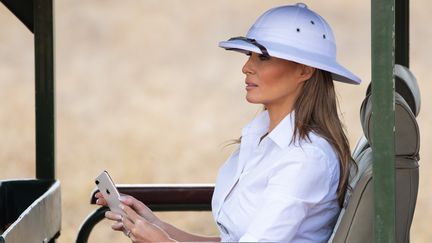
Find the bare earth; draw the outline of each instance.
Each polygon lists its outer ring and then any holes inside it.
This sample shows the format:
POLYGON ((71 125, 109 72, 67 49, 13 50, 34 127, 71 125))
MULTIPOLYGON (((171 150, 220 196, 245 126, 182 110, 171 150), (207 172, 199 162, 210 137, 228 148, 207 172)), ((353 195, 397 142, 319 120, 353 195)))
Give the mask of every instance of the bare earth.
MULTIPOLYGON (((274 0, 209 1, 189 0, 178 1, 94 0, 56 0, 56 140, 57 176, 62 185, 63 219, 61 236, 58 242, 73 242, 82 221, 95 207, 89 204, 90 191, 94 188, 93 179, 102 169, 108 170, 117 183, 214 183, 218 168, 234 148, 224 148, 226 142, 239 136, 242 126, 256 115, 260 107, 245 102, 244 79, 241 70, 245 57, 236 53, 228 53, 217 47, 218 41, 244 34, 257 16, 271 7, 288 3, 274 0)), ((34 177, 34 71, 32 34, 7 11, 4 6, 0 5, 0 142, 0 179, 34 177)), ((342 115, 353 147, 360 135, 359 108, 370 79, 370 1, 314 1, 310 0, 308 5, 325 17, 333 27, 338 45, 338 59, 363 79, 361 86, 337 85, 342 115)), ((431 242, 430 218, 432 218, 431 171, 432 150, 427 148, 432 142, 432 107, 431 86, 428 70, 432 65, 430 44, 432 39, 429 16, 432 4, 429 0, 411 1, 411 67, 418 80, 423 95, 421 112, 418 118, 421 134, 421 168, 420 187, 414 221, 411 232, 412 242, 431 242)), ((186 229, 203 234, 217 234, 209 212, 201 213, 166 213, 161 216, 186 229)), ((110 231, 108 221, 96 227, 90 242, 130 242, 121 234, 110 231)))

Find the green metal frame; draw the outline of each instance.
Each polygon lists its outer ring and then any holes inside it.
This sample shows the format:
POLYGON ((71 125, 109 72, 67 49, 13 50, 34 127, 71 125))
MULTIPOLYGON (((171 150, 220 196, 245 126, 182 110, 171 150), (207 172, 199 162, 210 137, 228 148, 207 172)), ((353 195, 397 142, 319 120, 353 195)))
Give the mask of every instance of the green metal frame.
POLYGON ((372 142, 373 154, 374 214, 374 242, 395 242, 395 169, 394 165, 395 157, 394 137, 395 111, 395 103, 394 99, 395 91, 393 72, 394 64, 394 36, 395 30, 394 23, 395 17, 394 6, 395 8, 394 0, 382 0, 380 1, 372 0, 371 12, 372 64, 372 107, 373 121, 372 125, 373 131, 372 142))
POLYGON ((0 181, 1 196, 4 201, 0 204, 2 210, 10 214, 6 218, 2 214, 2 226, 6 225, 6 230, 0 237, 0 242, 28 242, 33 241, 54 242, 59 235, 61 226, 61 209, 60 184, 55 178, 55 115, 54 98, 55 94, 54 49, 54 0, 0 0, 34 35, 35 81, 35 110, 36 176, 37 180, 27 181, 0 181), (17 208, 15 202, 17 198, 28 203, 17 208), (35 190, 41 193, 38 197, 32 196, 35 190), (8 184, 23 184, 19 187, 12 187, 8 184))
POLYGON ((0 0, 34 35, 35 61, 35 97, 36 153, 36 179, 55 179, 55 99, 54 42, 54 0, 0 0))
POLYGON ((380 0, 382 1, 371 0, 372 58, 372 95, 373 105, 372 109, 373 117, 373 155, 374 163, 373 167, 374 189, 374 242, 395 242, 396 213, 395 198, 395 102, 395 84, 393 72, 395 63, 409 67, 409 0, 380 0))
POLYGON ((36 0, 34 3, 34 30, 35 62, 35 66, 36 120, 36 178, 41 179, 55 179, 55 93, 54 50, 54 18, 53 13, 54 11, 53 0, 36 0))
POLYGON ((410 12, 409 0, 396 0, 395 5, 395 63, 402 65, 409 68, 409 42, 410 38, 409 29, 410 31, 409 24, 410 26, 409 15, 410 17, 409 10, 410 12))

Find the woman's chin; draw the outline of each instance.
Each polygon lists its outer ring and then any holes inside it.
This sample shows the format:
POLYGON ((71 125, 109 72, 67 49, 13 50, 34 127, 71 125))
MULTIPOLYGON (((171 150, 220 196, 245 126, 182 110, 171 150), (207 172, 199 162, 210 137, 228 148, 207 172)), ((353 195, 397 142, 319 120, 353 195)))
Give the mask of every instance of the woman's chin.
POLYGON ((246 95, 246 99, 249 103, 256 104, 261 104, 262 102, 261 100, 256 97, 246 95))

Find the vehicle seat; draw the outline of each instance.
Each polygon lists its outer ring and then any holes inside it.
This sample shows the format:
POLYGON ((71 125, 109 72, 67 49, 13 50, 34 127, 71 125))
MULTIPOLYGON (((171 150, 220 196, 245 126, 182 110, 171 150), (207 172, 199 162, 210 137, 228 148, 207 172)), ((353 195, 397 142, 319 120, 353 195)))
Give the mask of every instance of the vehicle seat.
MULTIPOLYGON (((415 207, 418 189, 418 172, 419 148, 420 144, 419 135, 419 130, 416 119, 420 109, 420 93, 415 78, 408 69, 400 65, 395 65, 396 84, 395 103, 395 168, 396 218, 396 242, 409 242, 409 234, 415 207), (409 100, 410 104, 407 103, 405 99, 409 100)), ((373 222, 374 218, 373 209, 372 150, 369 144, 373 144, 372 137, 372 103, 371 99, 370 88, 368 88, 367 95, 362 104, 360 112, 362 125, 364 134, 359 140, 352 154, 353 158, 358 164, 358 171, 350 180, 350 186, 354 190, 347 192, 344 205, 339 217, 333 233, 329 241, 334 243, 345 242, 354 243, 373 242, 373 222)))

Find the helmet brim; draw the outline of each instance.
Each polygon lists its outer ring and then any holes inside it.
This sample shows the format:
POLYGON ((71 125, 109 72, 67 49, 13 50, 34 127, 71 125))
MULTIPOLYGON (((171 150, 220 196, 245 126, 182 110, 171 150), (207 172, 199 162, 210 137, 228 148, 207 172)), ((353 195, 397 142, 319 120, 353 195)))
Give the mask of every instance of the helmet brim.
MULTIPOLYGON (((323 70, 330 72, 332 75, 333 80, 351 84, 361 84, 361 79, 345 68, 332 58, 296 48, 282 44, 257 40, 262 45, 266 48, 270 56, 279 58, 299 63, 323 70)), ((220 41, 218 46, 227 50, 231 50, 243 53, 253 52, 262 54, 258 47, 243 40, 237 39, 238 40, 220 41)))

